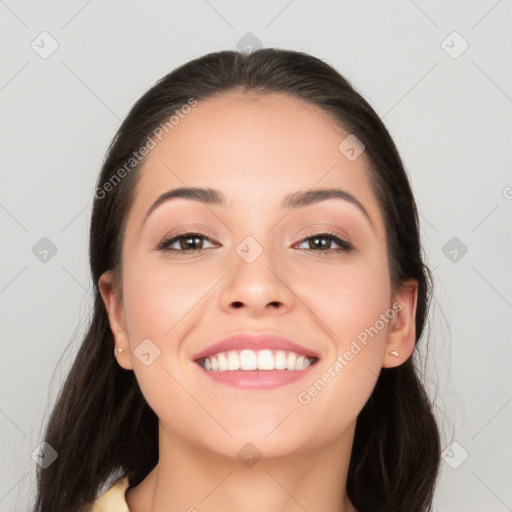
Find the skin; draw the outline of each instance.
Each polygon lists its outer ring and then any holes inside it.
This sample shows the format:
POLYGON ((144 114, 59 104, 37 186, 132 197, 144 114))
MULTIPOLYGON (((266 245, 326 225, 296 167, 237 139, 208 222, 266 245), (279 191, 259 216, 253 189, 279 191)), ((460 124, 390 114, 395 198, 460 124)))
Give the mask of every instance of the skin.
POLYGON ((195 511, 356 511, 344 491, 357 416, 371 394, 381 368, 401 365, 414 349, 417 282, 410 280, 394 291, 390 284, 384 221, 368 180, 368 163, 365 154, 350 162, 337 148, 348 134, 319 109, 283 94, 260 95, 232 92, 201 102, 150 152, 143 167, 125 229, 122 251, 122 295, 111 271, 102 275, 99 283, 117 348, 125 349, 116 357, 121 367, 134 371, 142 393, 159 418, 159 463, 141 484, 125 493, 131 512, 195 511), (192 360, 193 354, 230 334, 239 333, 277 333, 321 354, 309 377, 272 390, 241 390, 211 381, 192 360), (365 328, 371 326, 397 301, 402 308, 308 404, 301 404, 297 397, 325 373, 365 328), (370 220, 354 205, 343 199, 330 199, 301 208, 281 210, 281 199, 292 191, 337 187, 354 195, 368 212, 370 220), (143 223, 147 211, 161 193, 184 185, 219 189, 227 198, 228 206, 206 205, 183 197, 160 204, 143 223), (176 252, 157 250, 162 239, 199 229, 209 237, 195 245, 203 250, 176 252), (325 241, 328 252, 322 255, 307 238, 326 229, 351 242, 354 248, 351 253, 335 252, 339 245, 325 241), (261 245, 263 253, 251 264, 240 257, 235 249, 249 235, 261 245), (147 367, 132 352, 147 338, 160 350, 160 355, 147 367), (252 468, 241 463, 236 453, 248 442, 252 442, 263 456, 252 468), (399 358, 388 353, 397 350, 399 358))

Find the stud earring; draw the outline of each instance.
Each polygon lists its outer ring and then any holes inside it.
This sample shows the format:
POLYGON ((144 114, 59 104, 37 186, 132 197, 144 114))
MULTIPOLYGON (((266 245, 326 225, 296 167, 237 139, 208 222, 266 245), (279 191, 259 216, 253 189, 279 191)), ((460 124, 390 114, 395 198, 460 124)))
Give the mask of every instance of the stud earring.
POLYGON ((119 349, 115 349, 114 352, 115 357, 117 357, 117 355, 118 355, 125 349, 121 348, 117 348, 119 349))
POLYGON ((396 357, 399 357, 399 352, 395 350, 391 350, 393 351, 388 352, 392 355, 396 357))

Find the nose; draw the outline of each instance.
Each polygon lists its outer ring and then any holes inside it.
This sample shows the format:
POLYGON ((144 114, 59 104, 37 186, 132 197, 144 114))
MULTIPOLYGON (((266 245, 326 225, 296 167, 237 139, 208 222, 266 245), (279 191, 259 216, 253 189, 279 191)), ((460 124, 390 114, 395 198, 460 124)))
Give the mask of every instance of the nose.
POLYGON ((233 267, 222 282, 222 290, 219 296, 220 306, 224 311, 230 314, 243 314, 248 317, 256 318, 268 315, 282 315, 291 310, 295 305, 297 298, 287 281, 287 275, 284 265, 270 249, 265 249, 252 263, 235 253, 233 260, 233 267))

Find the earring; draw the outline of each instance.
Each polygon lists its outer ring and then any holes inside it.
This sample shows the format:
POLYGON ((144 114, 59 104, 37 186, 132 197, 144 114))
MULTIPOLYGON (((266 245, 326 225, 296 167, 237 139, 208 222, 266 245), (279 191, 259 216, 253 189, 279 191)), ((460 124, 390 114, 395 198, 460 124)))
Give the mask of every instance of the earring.
POLYGON ((121 348, 117 348, 119 349, 114 349, 114 354, 116 358, 117 356, 118 355, 125 349, 121 348))
POLYGON ((395 350, 391 350, 393 351, 388 352, 392 355, 396 357, 399 357, 399 352, 395 350))

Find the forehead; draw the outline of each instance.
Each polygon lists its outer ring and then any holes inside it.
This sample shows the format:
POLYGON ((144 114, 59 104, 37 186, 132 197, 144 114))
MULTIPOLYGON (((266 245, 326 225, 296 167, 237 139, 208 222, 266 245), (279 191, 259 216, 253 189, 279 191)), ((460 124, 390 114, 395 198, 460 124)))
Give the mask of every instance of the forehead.
POLYGON ((252 203, 257 210, 278 208, 283 196, 300 189, 340 187, 354 195, 362 202, 373 217, 378 217, 378 208, 368 180, 368 162, 364 153, 352 162, 340 151, 339 146, 350 133, 337 124, 329 114, 318 107, 282 93, 263 94, 231 92, 199 102, 158 142, 147 157, 140 172, 132 215, 141 215, 161 193, 174 188, 188 186, 212 187, 223 191, 228 200, 228 205, 248 209, 252 203))

